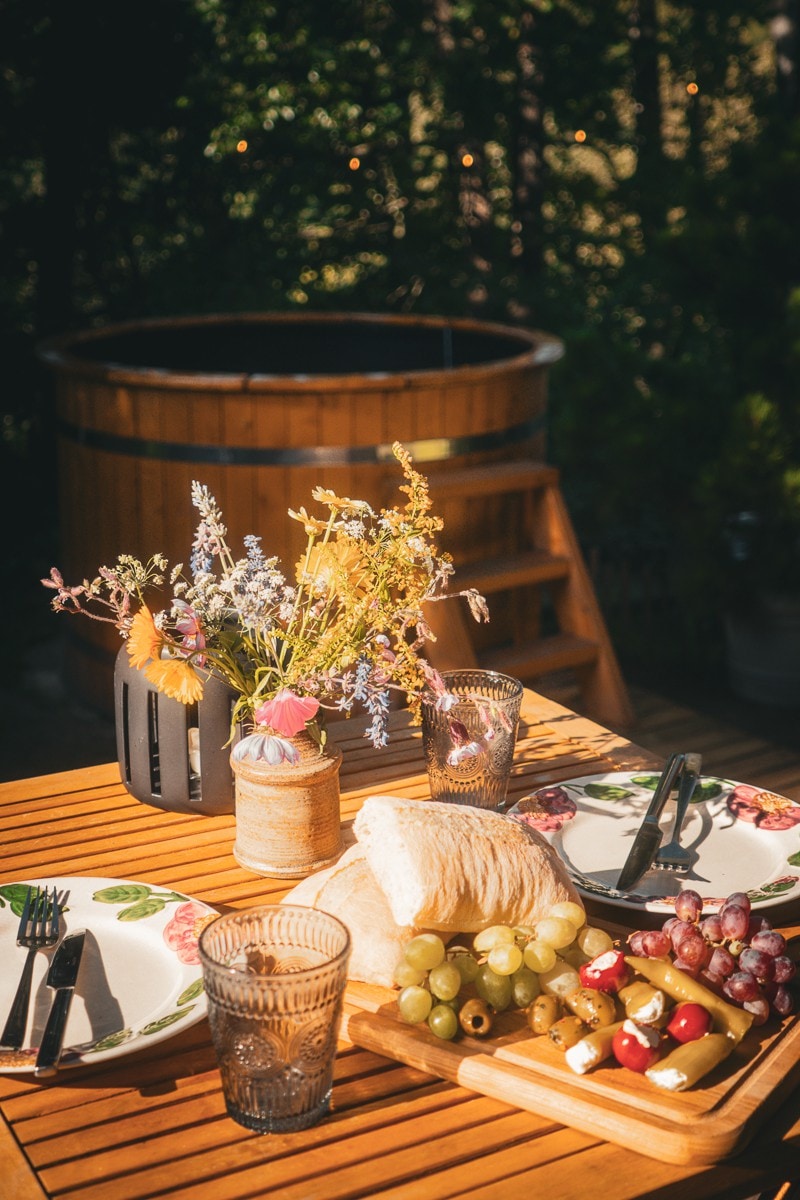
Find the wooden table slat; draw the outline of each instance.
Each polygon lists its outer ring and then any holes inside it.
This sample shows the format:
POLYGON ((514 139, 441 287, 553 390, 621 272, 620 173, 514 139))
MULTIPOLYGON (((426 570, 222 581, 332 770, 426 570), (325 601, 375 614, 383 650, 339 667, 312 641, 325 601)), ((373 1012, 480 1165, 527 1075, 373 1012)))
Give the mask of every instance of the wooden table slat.
MULTIPOLYGON (((16 1200, 145 1200, 156 1195, 182 1200, 312 1199, 384 1197, 388 1200, 488 1199, 525 1200, 537 1192, 553 1200, 579 1200, 600 1180, 605 1200, 641 1200, 679 1189, 684 1200, 709 1196, 736 1200, 800 1175, 800 1101, 795 1093, 744 1153, 712 1167, 667 1165, 495 1099, 344 1041, 337 1058, 332 1113, 313 1129, 292 1135, 258 1136, 227 1118, 206 1022, 166 1042, 111 1061, 65 1071, 45 1085, 26 1076, 0 1075, 0 1178, 16 1200)), ((224 910, 280 899, 292 883, 262 878, 239 867, 231 855, 234 817, 184 816, 141 805, 123 790, 115 764, 0 784, 0 831, 6 852, 0 865, 0 882, 68 875, 133 879, 170 886, 224 910)), ((526 692, 510 795, 516 798, 535 787, 588 773, 658 766, 659 756, 533 692, 526 692)), ((428 794, 419 732, 402 712, 392 713, 390 747, 377 752, 363 736, 366 722, 344 721, 332 726, 332 736, 343 746, 342 813, 345 838, 352 841, 351 822, 367 794, 382 792, 424 799, 428 794)), ((743 740, 742 753, 760 762, 760 748, 743 740)), ((791 755, 784 762, 771 758, 773 768, 791 773, 791 755)))

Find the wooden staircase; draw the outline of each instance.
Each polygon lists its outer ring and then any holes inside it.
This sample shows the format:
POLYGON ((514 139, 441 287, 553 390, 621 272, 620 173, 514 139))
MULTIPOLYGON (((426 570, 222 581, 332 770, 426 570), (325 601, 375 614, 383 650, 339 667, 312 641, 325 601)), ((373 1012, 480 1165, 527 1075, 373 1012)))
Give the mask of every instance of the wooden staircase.
POLYGON ((516 497, 518 508, 509 510, 509 520, 521 522, 514 536, 519 549, 496 558, 467 562, 454 555, 454 590, 476 589, 488 599, 491 620, 488 626, 475 624, 462 598, 431 604, 426 614, 436 639, 428 648, 428 658, 438 671, 478 665, 509 673, 617 730, 631 725, 634 719, 630 701, 561 491, 557 468, 528 460, 487 464, 427 477, 436 512, 454 501, 491 504, 498 497, 516 497), (494 620, 493 599, 502 599, 499 627, 494 620))

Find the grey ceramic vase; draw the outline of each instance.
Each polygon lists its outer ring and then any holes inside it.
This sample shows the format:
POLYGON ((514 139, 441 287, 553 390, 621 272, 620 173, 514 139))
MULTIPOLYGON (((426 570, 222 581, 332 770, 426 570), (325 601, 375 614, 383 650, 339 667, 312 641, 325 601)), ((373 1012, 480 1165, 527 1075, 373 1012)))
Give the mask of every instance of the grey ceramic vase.
POLYGON ((234 812, 234 787, 230 761, 230 732, 235 693, 227 684, 212 676, 206 676, 203 697, 197 705, 185 705, 162 694, 147 680, 143 671, 132 667, 124 645, 117 655, 114 677, 115 715, 117 754, 122 781, 128 792, 141 802, 171 811, 209 815, 227 814, 234 812), (190 740, 199 742, 198 752, 190 756, 190 740))

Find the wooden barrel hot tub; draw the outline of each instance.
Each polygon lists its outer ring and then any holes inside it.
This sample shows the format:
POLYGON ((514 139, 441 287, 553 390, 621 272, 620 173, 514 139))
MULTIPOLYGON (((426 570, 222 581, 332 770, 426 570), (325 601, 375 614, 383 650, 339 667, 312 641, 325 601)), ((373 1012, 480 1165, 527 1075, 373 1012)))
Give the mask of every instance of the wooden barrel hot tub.
MULTIPOLYGON (((129 322, 49 340, 40 349, 40 358, 56 373, 60 504, 60 568, 68 582, 90 577, 123 552, 143 558, 160 551, 173 563, 188 563, 196 518, 190 495, 191 480, 206 483, 220 504, 235 550, 246 533, 260 534, 264 550, 292 569, 305 544, 301 526, 287 517, 287 508, 312 507, 311 490, 318 484, 378 506, 405 501, 395 486, 403 480, 390 446, 399 439, 426 474, 517 457, 544 459, 548 367, 563 355, 563 343, 548 334, 474 320, 399 316, 255 313, 129 322)), ((517 546, 519 523, 501 502, 476 498, 436 506, 446 522, 442 544, 460 563, 517 546)), ((70 686, 87 702, 105 711, 112 706, 113 661, 120 644, 114 630, 86 620, 69 621, 67 654, 70 686)))

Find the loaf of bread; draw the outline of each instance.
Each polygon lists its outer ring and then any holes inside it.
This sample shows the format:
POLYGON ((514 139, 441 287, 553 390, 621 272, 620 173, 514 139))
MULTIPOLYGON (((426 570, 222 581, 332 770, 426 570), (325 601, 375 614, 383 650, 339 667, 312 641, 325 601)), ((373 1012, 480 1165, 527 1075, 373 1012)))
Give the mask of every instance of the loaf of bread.
POLYGON ((358 840, 334 865, 301 881, 285 896, 287 901, 323 910, 341 919, 351 933, 352 950, 348 973, 352 980, 392 987, 395 966, 401 961, 405 944, 419 932, 438 931, 446 942, 455 933, 474 932, 493 924, 533 924, 557 901, 579 899, 556 853, 536 831, 500 814, 464 806, 375 795, 366 800, 353 825, 358 840))
POLYGON ((560 859, 547 841, 533 829, 494 811, 433 801, 424 802, 389 796, 370 796, 355 818, 354 831, 371 871, 384 894, 396 926, 403 928, 420 927, 434 930, 472 932, 493 924, 532 924, 545 915, 551 904, 566 900, 581 902, 560 859))
POLYGON ((351 955, 348 970, 349 979, 390 987, 394 984, 393 975, 396 965, 402 959, 404 945, 421 929, 396 924, 385 894, 368 865, 363 847, 357 844, 350 847, 334 865, 316 873, 299 882, 286 897, 286 901, 320 909, 342 920, 351 933, 351 955))

